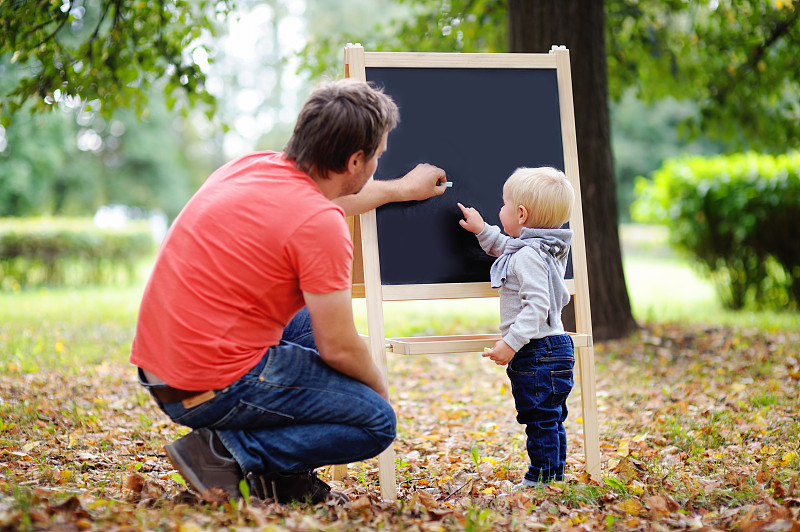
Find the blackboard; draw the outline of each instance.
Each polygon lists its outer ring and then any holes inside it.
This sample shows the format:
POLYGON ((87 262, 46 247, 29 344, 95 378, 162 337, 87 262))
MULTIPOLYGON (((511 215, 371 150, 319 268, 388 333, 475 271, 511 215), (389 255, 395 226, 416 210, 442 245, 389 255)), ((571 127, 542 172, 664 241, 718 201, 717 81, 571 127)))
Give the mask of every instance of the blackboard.
MULTIPOLYGON (((555 69, 527 68, 421 68, 367 67, 366 80, 381 88, 394 99, 400 110, 400 123, 388 136, 388 149, 381 157, 374 179, 392 179, 402 176, 423 161, 443 168, 454 185, 444 195, 419 202, 388 204, 377 209, 377 227, 382 285, 392 285, 487 282, 492 259, 480 248, 474 235, 460 227, 458 220, 463 218, 456 202, 477 208, 488 223, 500 225, 498 215, 502 202, 502 184, 517 167, 551 166, 564 171, 564 161, 557 75, 555 69)), ((572 278, 571 261, 566 278, 572 278)))

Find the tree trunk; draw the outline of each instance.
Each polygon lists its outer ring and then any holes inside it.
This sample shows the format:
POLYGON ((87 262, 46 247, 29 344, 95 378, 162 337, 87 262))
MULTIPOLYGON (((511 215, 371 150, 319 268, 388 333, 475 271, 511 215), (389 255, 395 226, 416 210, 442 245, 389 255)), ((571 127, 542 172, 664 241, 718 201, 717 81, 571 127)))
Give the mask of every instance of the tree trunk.
MULTIPOLYGON (((605 12, 604 0, 508 0, 509 32, 509 51, 521 53, 547 53, 553 45, 564 45, 569 49, 573 84, 573 93, 586 246, 593 334, 596 341, 623 337, 637 327, 632 314, 622 266, 618 227, 618 210, 616 200, 610 137, 605 38, 604 34, 605 12)), ((574 322, 574 313, 565 312, 565 324, 568 316, 574 322)))

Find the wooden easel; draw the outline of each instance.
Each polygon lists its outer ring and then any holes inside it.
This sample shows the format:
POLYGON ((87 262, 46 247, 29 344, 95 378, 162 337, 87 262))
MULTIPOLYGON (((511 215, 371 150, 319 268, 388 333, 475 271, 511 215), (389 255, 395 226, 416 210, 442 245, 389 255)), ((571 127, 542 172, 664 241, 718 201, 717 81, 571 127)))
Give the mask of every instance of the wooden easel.
MULTIPOLYGON (((594 357, 580 186, 573 104, 569 52, 565 47, 554 46, 548 54, 459 54, 437 53, 366 53, 360 45, 348 45, 345 49, 345 77, 367 81, 366 69, 371 67, 432 68, 556 69, 564 164, 564 170, 575 191, 575 203, 569 227, 573 230, 572 249, 573 278, 567 282, 574 304, 576 316, 576 332, 571 334, 575 344, 580 379, 586 471, 595 479, 599 478, 600 466, 598 420, 595 384, 594 357)), ((386 352, 408 355, 420 354, 481 352, 501 338, 499 334, 396 338, 385 338, 383 301, 402 301, 497 297, 497 291, 490 288, 489 282, 467 283, 382 285, 381 278, 376 210, 350 220, 355 246, 353 281, 353 297, 366 297, 369 348, 373 358, 388 382, 386 352)), ((379 474, 382 498, 390 501, 397 498, 394 452, 392 446, 379 456, 379 474)), ((346 465, 334 467, 334 478, 341 478, 347 473, 346 465)))

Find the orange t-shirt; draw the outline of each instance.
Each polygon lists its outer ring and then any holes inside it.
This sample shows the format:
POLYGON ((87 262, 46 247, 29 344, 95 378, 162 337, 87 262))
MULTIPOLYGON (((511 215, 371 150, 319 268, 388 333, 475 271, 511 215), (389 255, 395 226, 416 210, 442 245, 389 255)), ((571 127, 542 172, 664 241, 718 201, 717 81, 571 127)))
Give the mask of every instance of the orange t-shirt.
POLYGON ((276 152, 258 152, 233 161, 214 172, 183 209, 171 227, 161 247, 141 303, 130 362, 154 374, 173 387, 188 390, 220 389, 238 379, 258 363, 267 348, 279 343, 284 327, 304 304, 302 292, 327 293, 349 288, 353 246, 343 211, 325 197, 311 178, 276 152))

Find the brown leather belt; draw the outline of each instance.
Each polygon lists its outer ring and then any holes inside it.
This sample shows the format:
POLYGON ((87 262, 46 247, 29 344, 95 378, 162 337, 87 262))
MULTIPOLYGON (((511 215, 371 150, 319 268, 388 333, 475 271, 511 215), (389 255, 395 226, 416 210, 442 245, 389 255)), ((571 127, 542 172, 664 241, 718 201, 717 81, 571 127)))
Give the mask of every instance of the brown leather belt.
POLYGON ((157 399, 163 403, 169 403, 182 402, 184 407, 189 408, 203 403, 211 399, 216 395, 213 390, 199 391, 191 391, 174 388, 168 387, 158 387, 150 388, 150 390, 157 399))

